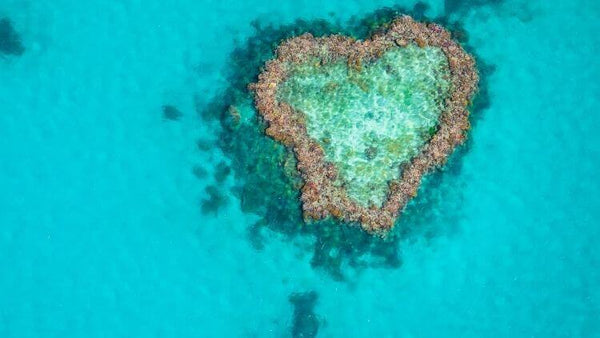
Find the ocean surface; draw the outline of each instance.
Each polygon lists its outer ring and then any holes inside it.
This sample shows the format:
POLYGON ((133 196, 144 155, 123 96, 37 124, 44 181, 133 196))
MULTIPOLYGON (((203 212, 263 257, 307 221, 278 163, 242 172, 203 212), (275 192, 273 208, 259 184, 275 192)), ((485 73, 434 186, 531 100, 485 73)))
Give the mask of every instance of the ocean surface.
POLYGON ((198 144, 198 139, 219 140, 221 127, 198 116, 198 110, 232 85, 232 52, 256 38, 257 25, 277 27, 319 19, 342 23, 378 9, 398 5, 414 9, 415 2, 362 0, 340 1, 304 0, 285 1, 137 0, 73 1, 0 0, 0 18, 8 18, 24 50, 0 54, 0 337, 282 337, 297 336, 342 337, 600 337, 600 133, 600 2, 596 0, 502 1, 433 1, 418 5, 429 17, 443 17, 462 24, 469 46, 485 69, 487 100, 473 115, 469 142, 422 195, 437 199, 412 213, 407 227, 417 229, 395 242, 396 264, 341 265, 341 279, 314 263, 315 237, 262 229, 263 245, 253 244, 248 232, 258 217, 242 209, 243 202, 234 188, 241 177, 222 168, 236 160, 214 144, 198 144))

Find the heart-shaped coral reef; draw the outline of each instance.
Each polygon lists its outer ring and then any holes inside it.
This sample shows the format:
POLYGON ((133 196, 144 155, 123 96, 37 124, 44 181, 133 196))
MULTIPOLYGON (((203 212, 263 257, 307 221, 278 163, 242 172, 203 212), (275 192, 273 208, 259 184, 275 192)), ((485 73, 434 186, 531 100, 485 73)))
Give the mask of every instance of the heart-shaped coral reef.
POLYGON ((416 193, 423 175, 429 170, 444 163, 454 148, 462 142, 469 127, 467 105, 477 86, 478 78, 473 58, 462 49, 440 25, 417 23, 406 15, 391 22, 387 31, 362 41, 339 35, 317 38, 307 34, 284 41, 277 49, 276 58, 268 62, 257 83, 250 86, 255 92, 256 107, 269 126, 265 133, 292 148, 298 160, 298 168, 304 180, 301 196, 305 217, 317 219, 333 216, 349 222, 358 222, 368 231, 382 233, 390 229, 401 210, 416 193))

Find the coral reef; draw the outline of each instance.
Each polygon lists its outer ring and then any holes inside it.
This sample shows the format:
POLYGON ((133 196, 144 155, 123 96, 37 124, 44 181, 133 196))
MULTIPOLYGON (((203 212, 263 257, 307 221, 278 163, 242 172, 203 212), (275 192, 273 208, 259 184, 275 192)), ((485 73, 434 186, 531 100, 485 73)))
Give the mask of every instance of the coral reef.
POLYGON ((24 46, 22 45, 20 37, 14 29, 11 22, 8 18, 0 18, 0 54, 15 55, 21 55, 25 50, 24 46))
MULTIPOLYGON (((367 39, 361 41, 340 34, 317 38, 310 34, 306 34, 286 40, 276 49, 276 58, 267 62, 256 83, 248 85, 255 94, 255 106, 268 126, 265 133, 290 148, 297 159, 297 168, 303 180, 301 191, 302 208, 305 219, 321 219, 331 216, 347 222, 358 222, 367 232, 383 234, 392 228, 400 212, 416 194, 424 174, 433 168, 444 164, 454 148, 463 142, 469 126, 467 107, 477 88, 478 76, 474 60, 459 44, 452 39, 449 32, 439 25, 419 23, 408 16, 401 16, 391 22, 385 31, 377 32, 367 39), (389 133, 392 141, 398 141, 400 149, 387 153, 399 155, 400 161, 380 164, 395 167, 401 173, 397 179, 388 169, 371 177, 382 176, 389 185, 387 195, 380 205, 373 202, 377 197, 362 203, 355 198, 365 197, 364 193, 352 193, 342 176, 352 174, 352 168, 340 169, 340 159, 354 157, 346 153, 336 156, 326 156, 327 144, 334 142, 343 143, 348 141, 314 131, 314 125, 322 122, 323 116, 316 116, 314 112, 322 110, 310 103, 301 105, 285 89, 286 85, 294 87, 294 82, 306 82, 301 72, 311 72, 305 67, 326 68, 324 73, 333 72, 344 63, 349 74, 367 72, 366 68, 383 60, 379 67, 391 68, 384 60, 400 52, 399 60, 407 58, 407 51, 422 49, 420 56, 430 59, 434 70, 447 64, 448 74, 438 74, 439 79, 447 78, 448 85, 441 79, 428 89, 439 93, 428 98, 421 91, 416 93, 421 99, 416 101, 424 104, 416 115, 425 114, 423 110, 434 111, 432 115, 424 117, 419 129, 428 136, 416 141, 416 137, 402 138, 415 130, 389 133), (425 143, 414 153, 405 151, 407 142, 411 147, 425 143), (442 100, 439 117, 435 116, 438 100, 442 100), (299 105, 306 111, 296 110, 299 105), (442 51, 437 57, 435 50, 442 51)), ((354 85, 368 93, 378 82, 370 83, 359 76, 354 76, 354 85)), ((367 156, 376 157, 380 156, 368 147, 381 145, 367 142, 363 150, 367 156)), ((325 84, 321 91, 337 91, 341 83, 325 84)), ((381 180, 371 189, 381 191, 381 180)), ((399 108, 407 110, 412 102, 399 108)), ((331 80, 325 75, 324 81, 331 80)))
POLYGON ((466 142, 454 152, 442 170, 435 170, 424 178, 417 197, 411 200, 391 231, 385 237, 373 236, 356 226, 341 226, 342 221, 332 218, 307 223, 303 222, 299 191, 303 181, 296 169, 296 159, 291 151, 278 142, 264 134, 265 125, 256 112, 247 84, 256 81, 262 65, 274 57, 274 47, 280 41, 309 32, 315 36, 342 34, 362 40, 378 32, 384 33, 391 21, 402 12, 416 19, 437 23, 447 28, 469 53, 475 56, 480 73, 479 91, 473 100, 470 120, 473 128, 486 116, 485 110, 491 103, 488 93, 488 78, 493 75, 494 65, 481 58, 469 45, 469 34, 460 23, 466 13, 458 12, 450 16, 427 17, 428 5, 418 2, 411 8, 400 6, 386 7, 341 21, 333 12, 328 19, 296 20, 288 24, 268 23, 256 20, 252 24, 254 31, 248 38, 237 42, 227 61, 224 73, 228 86, 212 97, 198 92, 194 98, 198 116, 206 123, 215 127, 218 132, 216 139, 198 136, 197 149, 202 152, 213 151, 216 145, 228 159, 233 177, 232 193, 239 199, 243 212, 259 219, 247 229, 248 241, 258 251, 273 241, 284 240, 310 256, 312 268, 325 272, 336 281, 352 283, 354 275, 365 269, 378 268, 394 269, 402 265, 402 244, 425 241, 429 242, 440 236, 453 235, 463 214, 460 204, 463 192, 461 180, 462 156, 469 151, 474 138, 467 138, 466 142), (234 126, 229 113, 229 106, 236 106, 242 117, 239 124, 234 126))

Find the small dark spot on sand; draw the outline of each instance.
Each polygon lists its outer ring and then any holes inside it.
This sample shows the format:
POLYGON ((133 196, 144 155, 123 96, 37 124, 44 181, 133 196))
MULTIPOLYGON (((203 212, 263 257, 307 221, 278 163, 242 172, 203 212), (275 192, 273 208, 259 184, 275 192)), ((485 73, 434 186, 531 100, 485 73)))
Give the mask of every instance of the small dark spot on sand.
POLYGON ((163 116, 164 118, 170 120, 177 120, 183 115, 181 111, 176 108, 175 106, 169 105, 164 105, 162 106, 163 116))
POLYGON ((22 55, 25 49, 21 42, 20 37, 14 29, 11 22, 8 18, 0 18, 0 54, 13 55, 22 55))
POLYGON ((444 0, 445 15, 449 16, 455 13, 464 15, 469 11, 476 7, 491 6, 497 6, 502 4, 504 0, 444 0))
POLYGON ((227 198, 217 186, 212 185, 206 187, 205 191, 208 195, 208 198, 202 200, 201 205, 201 209, 204 214, 212 213, 216 214, 219 210, 221 208, 227 204, 227 198))
POLYGON ((257 250, 262 250, 266 244, 264 243, 265 239, 261 230, 265 227, 261 224, 259 223, 262 221, 259 221, 248 227, 247 232, 248 239, 249 239, 252 246, 257 250))
POLYGON ((204 152, 212 150, 214 147, 211 141, 202 139, 199 139, 196 143, 197 146, 200 151, 204 151, 204 152))
POLYGON ((218 183, 222 183, 229 175, 231 171, 231 170, 230 166, 226 163, 224 162, 220 162, 217 166, 214 175, 215 179, 218 183))
POLYGON ((193 167, 192 172, 196 178, 201 179, 202 179, 206 178, 208 174, 207 170, 204 167, 197 165, 193 167))
POLYGON ((429 9, 429 5, 423 2, 419 1, 413 7, 413 17, 418 20, 424 20, 422 19, 426 17, 425 12, 429 9))
POLYGON ((298 293, 293 293, 289 296, 289 300, 294 307, 293 323, 291 329, 292 337, 316 337, 319 329, 319 320, 317 316, 314 312, 314 307, 316 304, 318 297, 317 292, 313 291, 298 293))

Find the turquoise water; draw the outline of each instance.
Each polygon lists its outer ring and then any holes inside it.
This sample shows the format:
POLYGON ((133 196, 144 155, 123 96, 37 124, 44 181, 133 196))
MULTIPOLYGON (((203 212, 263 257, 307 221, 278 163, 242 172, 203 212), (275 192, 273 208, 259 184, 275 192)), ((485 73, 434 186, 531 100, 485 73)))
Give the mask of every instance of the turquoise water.
POLYGON ((9 17, 25 48, 23 55, 0 55, 0 191, 0 337, 198 337, 248 336, 285 337, 294 333, 295 315, 312 311, 319 322, 319 337, 389 337, 600 336, 600 253, 596 242, 600 235, 600 184, 595 176, 600 170, 600 142, 594 129, 600 124, 600 63, 596 60, 600 38, 600 4, 596 1, 459 1, 431 2, 427 13, 433 17, 446 13, 463 23, 471 47, 494 71, 488 74, 489 106, 473 117, 474 127, 460 157, 425 192, 431 210, 418 210, 409 217, 420 230, 398 242, 401 263, 394 267, 357 269, 344 265, 345 280, 338 280, 311 264, 313 238, 263 231, 267 243, 259 250, 248 240, 248 230, 257 216, 242 212, 240 200, 226 189, 226 204, 212 213, 203 208, 207 186, 231 187, 237 178, 230 174, 218 184, 212 174, 222 161, 232 161, 218 148, 200 152, 196 141, 218 137, 217 127, 197 117, 195 105, 207 101, 229 85, 227 63, 231 51, 253 34, 252 21, 275 25, 292 23, 296 18, 342 20, 397 3, 390 1, 306 1, 264 2, 238 1, 181 1, 176 4, 159 1, 1 1, 0 17, 9 17), (163 118, 162 105, 175 105, 183 114, 177 121, 163 118), (303 304, 294 293, 311 292, 303 304), (209 174, 199 174, 198 165, 209 174))

